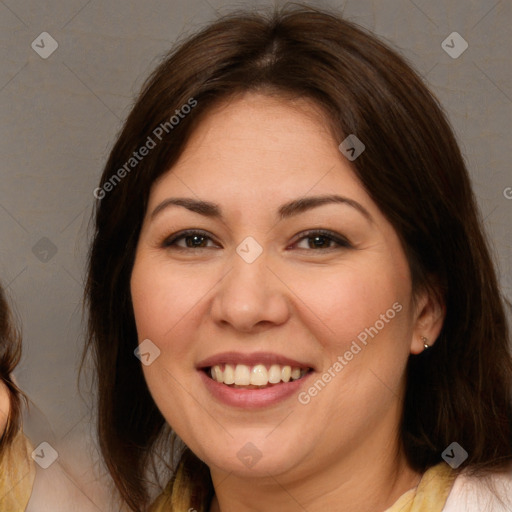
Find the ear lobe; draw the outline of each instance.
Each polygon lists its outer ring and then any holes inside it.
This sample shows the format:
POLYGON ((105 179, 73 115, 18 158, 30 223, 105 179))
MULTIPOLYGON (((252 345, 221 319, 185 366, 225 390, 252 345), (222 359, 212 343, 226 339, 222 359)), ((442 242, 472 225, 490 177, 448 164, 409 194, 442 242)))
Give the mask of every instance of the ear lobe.
POLYGON ((419 354, 425 350, 425 343, 431 348, 441 332, 446 314, 446 308, 439 294, 432 290, 428 291, 427 290, 422 293, 417 301, 416 316, 413 333, 413 338, 411 341, 411 354, 419 354))

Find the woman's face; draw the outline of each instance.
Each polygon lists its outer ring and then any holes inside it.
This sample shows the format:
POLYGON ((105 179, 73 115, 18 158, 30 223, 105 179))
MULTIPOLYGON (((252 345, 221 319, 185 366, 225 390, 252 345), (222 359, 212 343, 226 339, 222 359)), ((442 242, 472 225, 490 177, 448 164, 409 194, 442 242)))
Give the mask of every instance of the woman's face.
POLYGON ((419 311, 412 304, 410 269, 396 233, 364 189, 327 129, 321 115, 306 100, 292 102, 252 93, 226 103, 209 114, 198 127, 176 165, 153 185, 130 282, 139 341, 143 346, 144 376, 158 408, 183 441, 212 469, 248 476, 290 474, 303 476, 346 460, 369 462, 395 445, 400 417, 405 365, 410 353, 421 351, 419 311))

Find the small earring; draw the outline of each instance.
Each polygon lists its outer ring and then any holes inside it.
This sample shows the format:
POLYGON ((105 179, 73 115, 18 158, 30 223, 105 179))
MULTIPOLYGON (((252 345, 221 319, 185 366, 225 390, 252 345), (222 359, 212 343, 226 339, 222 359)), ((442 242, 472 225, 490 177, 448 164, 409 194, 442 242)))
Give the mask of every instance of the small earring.
POLYGON ((428 342, 428 338, 427 338, 423 336, 421 336, 421 341, 422 341, 424 345, 424 349, 427 349, 431 346, 426 342, 428 342))

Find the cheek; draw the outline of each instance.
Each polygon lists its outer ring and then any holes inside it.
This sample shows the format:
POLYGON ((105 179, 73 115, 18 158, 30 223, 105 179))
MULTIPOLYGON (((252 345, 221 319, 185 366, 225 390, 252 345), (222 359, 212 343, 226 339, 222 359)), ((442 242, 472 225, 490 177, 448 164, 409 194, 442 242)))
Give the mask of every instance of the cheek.
POLYGON ((193 411, 196 406, 189 393, 183 391, 192 368, 190 344, 187 334, 191 328, 190 324, 194 305, 198 303, 197 288, 189 287, 190 283, 181 271, 171 270, 166 265, 143 253, 137 257, 133 270, 130 284, 135 318, 139 342, 148 339, 158 347, 160 353, 151 364, 141 366, 150 392, 155 402, 169 424, 181 432, 186 432, 190 427, 187 415, 182 411, 193 411))
MULTIPOLYGON (((328 380, 325 391, 319 392, 314 406, 319 414, 325 413, 335 425, 348 423, 355 430, 360 430, 364 421, 376 422, 396 398, 408 356, 411 330, 410 285, 406 262, 376 257, 360 265, 337 269, 329 278, 315 280, 316 286, 312 288, 310 279, 303 278, 300 292, 311 310, 319 312, 318 317, 322 320, 316 333, 316 340, 323 345, 325 355, 323 373, 318 378, 328 380), (351 411, 351 419, 347 420, 345 411, 351 411)), ((313 397, 318 393, 310 388, 306 391, 313 397)), ((320 382, 319 389, 324 389, 320 382)), ((302 396, 305 401, 309 396, 302 396)))
POLYGON ((139 339, 149 338, 158 345, 164 344, 164 340, 181 337, 174 335, 181 323, 186 322, 187 314, 198 300, 198 295, 201 291, 190 282, 190 278, 182 271, 176 271, 142 256, 136 260, 131 277, 131 292, 135 318, 139 339))
POLYGON ((364 339, 365 329, 370 329, 377 324, 377 330, 390 333, 403 328, 410 291, 401 267, 391 265, 386 261, 370 261, 363 265, 340 267, 324 273, 318 273, 314 276, 310 273, 294 278, 294 291, 303 303, 302 310, 304 315, 308 315, 311 323, 318 325, 317 339, 325 345, 329 345, 330 351, 342 349, 361 333, 364 339))

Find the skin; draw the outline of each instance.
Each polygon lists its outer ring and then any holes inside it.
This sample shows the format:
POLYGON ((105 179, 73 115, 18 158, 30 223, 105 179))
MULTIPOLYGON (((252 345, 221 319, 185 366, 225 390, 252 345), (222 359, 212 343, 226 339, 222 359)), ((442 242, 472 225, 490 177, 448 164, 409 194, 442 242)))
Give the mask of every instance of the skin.
POLYGON ((0 378, 0 439, 3 434, 7 426, 8 417, 10 409, 10 403, 8 390, 6 384, 0 378))
POLYGON ((442 328, 443 309, 424 293, 413 296, 408 264, 397 234, 364 189, 330 133, 319 110, 307 100, 290 101, 251 92, 222 105, 208 115, 194 133, 177 164, 153 185, 130 282, 139 341, 149 338, 162 351, 159 357, 143 371, 153 398, 169 424, 198 457, 209 465, 216 492, 211 512, 257 511, 340 510, 347 512, 382 511, 422 478, 408 466, 400 448, 398 433, 404 387, 404 373, 408 357, 423 351, 422 335, 434 341, 442 328), (252 411, 231 407, 214 400, 203 384, 196 366, 201 360, 224 351, 254 352, 269 351, 309 363, 316 371, 313 382, 348 350, 359 333, 372 325, 397 301, 403 309, 305 406, 294 396, 270 407, 252 411), (326 204, 280 221, 276 212, 283 203, 299 198, 337 193, 362 205, 372 220, 348 204, 326 204), (186 197, 219 203, 225 219, 209 218, 180 206, 167 207, 152 218, 153 210, 168 197, 186 197), (188 248, 184 238, 167 247, 162 243, 171 235, 190 228, 204 230, 209 238, 199 238, 199 248, 188 248), (348 249, 322 237, 319 249, 302 232, 320 227, 350 240, 348 249), (249 235, 264 249, 261 255, 250 265, 237 254, 236 247, 249 235), (261 452, 261 458, 251 469, 240 462, 236 453, 250 441, 261 452))

